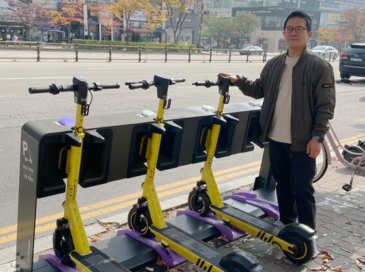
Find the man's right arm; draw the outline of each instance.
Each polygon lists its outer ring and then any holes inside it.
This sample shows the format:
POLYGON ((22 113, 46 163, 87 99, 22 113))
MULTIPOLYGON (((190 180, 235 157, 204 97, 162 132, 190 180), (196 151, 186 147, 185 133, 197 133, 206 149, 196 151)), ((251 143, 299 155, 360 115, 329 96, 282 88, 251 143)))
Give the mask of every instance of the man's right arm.
POLYGON ((240 89, 243 94, 252 97, 256 99, 259 99, 264 97, 264 84, 261 76, 257 79, 255 81, 251 81, 246 78, 247 77, 242 76, 238 76, 237 75, 238 79, 234 84, 240 89))
POLYGON ((264 97, 264 83, 265 71, 267 70, 267 66, 266 64, 262 71, 259 78, 254 81, 249 81, 246 77, 237 75, 237 76, 221 73, 217 76, 221 75, 226 77, 230 79, 232 83, 240 89, 243 94, 252 97, 256 99, 259 99, 264 97))

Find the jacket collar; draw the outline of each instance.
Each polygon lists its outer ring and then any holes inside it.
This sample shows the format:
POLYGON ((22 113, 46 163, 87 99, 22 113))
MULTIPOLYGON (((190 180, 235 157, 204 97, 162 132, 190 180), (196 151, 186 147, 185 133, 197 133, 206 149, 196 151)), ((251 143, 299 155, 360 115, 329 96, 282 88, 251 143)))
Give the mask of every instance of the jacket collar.
MULTIPOLYGON (((303 51, 296 65, 295 66, 299 65, 306 59, 309 54, 311 54, 311 51, 306 47, 308 46, 306 46, 303 51)), ((285 62, 285 58, 286 58, 288 54, 288 50, 284 55, 283 53, 282 61, 283 65, 285 62)))

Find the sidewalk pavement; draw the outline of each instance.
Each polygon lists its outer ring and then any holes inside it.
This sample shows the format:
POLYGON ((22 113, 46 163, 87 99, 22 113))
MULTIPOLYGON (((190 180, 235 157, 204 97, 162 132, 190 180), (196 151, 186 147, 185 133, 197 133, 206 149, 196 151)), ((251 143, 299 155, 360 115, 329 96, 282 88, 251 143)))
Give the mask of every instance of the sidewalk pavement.
MULTIPOLYGON (((343 166, 340 162, 332 160, 333 164, 328 166, 328 170, 322 179, 315 183, 317 210, 317 238, 316 242, 319 251, 325 251, 333 257, 333 261, 324 255, 320 255, 304 265, 298 265, 292 264, 285 257, 280 249, 262 241, 256 238, 248 239, 244 237, 230 243, 228 247, 220 248, 224 252, 228 252, 241 249, 252 253, 260 262, 264 269, 261 271, 281 272, 338 271, 365 271, 365 177, 359 174, 355 176, 352 191, 347 193, 342 188, 343 184, 349 183, 351 175, 351 170, 343 166)), ((246 191, 250 188, 239 188, 240 191, 246 191)))
MULTIPOLYGON (((286 272, 333 271, 347 271, 351 272, 356 271, 365 271, 365 177, 359 174, 355 176, 352 191, 346 193, 342 188, 343 184, 349 183, 351 174, 351 170, 346 168, 339 162, 333 160, 333 165, 329 165, 325 176, 314 185, 316 191, 317 213, 317 238, 316 242, 319 251, 323 253, 304 265, 297 265, 293 264, 288 260, 280 249, 254 237, 245 236, 226 244, 218 249, 225 253, 237 250, 244 250, 251 253, 259 260, 263 267, 263 272, 286 272)), ((234 192, 247 191, 252 187, 252 176, 233 181, 230 185, 224 184, 218 186, 224 190, 223 196, 231 194, 234 192)), ((203 271, 201 268, 187 261, 175 267, 174 272, 194 272, 203 271)), ((0 266, 0 272, 6 272, 14 271, 14 262, 9 262, 0 266)), ((112 238, 115 234, 112 230, 97 237, 96 240, 112 238)), ((165 271, 166 267, 154 265, 154 271, 165 271)), ((126 216, 122 216, 118 215, 119 220, 123 218, 122 224, 126 222, 126 216)), ((162 208, 165 209, 172 204, 162 204, 162 208)), ((177 199, 182 205, 183 197, 177 199)), ((105 221, 114 221, 117 216, 105 221)), ((45 250, 41 253, 52 252, 52 250, 45 250)), ((179 204, 175 201, 175 207, 179 204)), ((37 260, 39 254, 34 258, 37 260)), ((46 240, 51 241, 46 236, 46 240)), ((47 244, 51 247, 51 242, 47 244)))

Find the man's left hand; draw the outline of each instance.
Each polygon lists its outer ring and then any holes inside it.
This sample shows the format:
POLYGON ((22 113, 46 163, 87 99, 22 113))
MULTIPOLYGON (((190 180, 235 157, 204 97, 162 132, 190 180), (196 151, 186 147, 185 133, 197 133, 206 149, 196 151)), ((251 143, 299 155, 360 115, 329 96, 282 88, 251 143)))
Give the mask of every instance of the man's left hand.
POLYGON ((307 145, 307 149, 306 151, 309 157, 314 159, 315 158, 318 156, 321 150, 321 143, 319 142, 314 138, 313 137, 307 145))

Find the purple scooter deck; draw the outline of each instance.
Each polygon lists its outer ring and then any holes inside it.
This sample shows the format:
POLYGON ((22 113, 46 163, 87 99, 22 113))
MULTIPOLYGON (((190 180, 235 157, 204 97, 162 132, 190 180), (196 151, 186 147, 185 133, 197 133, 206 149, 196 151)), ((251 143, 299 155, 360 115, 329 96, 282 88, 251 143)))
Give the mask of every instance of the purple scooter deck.
POLYGON ((66 265, 62 264, 60 259, 57 257, 53 255, 48 253, 49 254, 44 254, 39 256, 39 261, 46 260, 50 263, 55 267, 61 271, 64 272, 78 272, 80 271, 75 268, 72 268, 66 265))
POLYGON ((161 258, 161 260, 171 267, 173 267, 181 263, 186 261, 186 258, 185 258, 168 248, 167 247, 165 252, 162 247, 160 242, 159 242, 153 238, 146 238, 142 237, 139 233, 130 229, 125 229, 117 231, 117 236, 120 235, 126 234, 140 242, 152 248, 158 253, 161 258))
POLYGON ((267 212, 269 216, 276 220, 280 219, 278 204, 274 202, 259 198, 258 198, 256 194, 248 192, 238 192, 240 193, 235 193, 229 196, 225 196, 222 200, 232 199, 258 207, 267 212))

